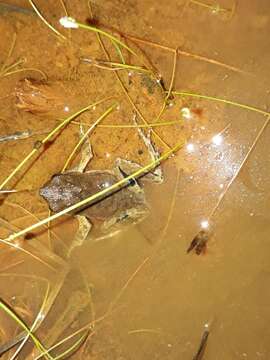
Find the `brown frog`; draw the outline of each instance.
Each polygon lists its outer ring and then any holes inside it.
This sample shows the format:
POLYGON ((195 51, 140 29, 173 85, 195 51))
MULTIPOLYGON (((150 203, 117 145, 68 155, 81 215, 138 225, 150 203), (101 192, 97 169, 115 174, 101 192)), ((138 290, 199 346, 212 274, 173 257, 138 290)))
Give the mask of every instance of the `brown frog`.
MULTIPOLYGON (((111 193, 87 207, 78 209, 75 214, 79 220, 79 229, 74 241, 74 247, 82 244, 92 226, 99 231, 95 238, 104 238, 120 230, 119 224, 134 224, 143 219, 148 214, 148 206, 145 199, 144 191, 135 180, 131 180, 127 185, 118 190, 111 193)), ((86 162, 78 166, 79 170, 54 175, 51 180, 40 189, 40 195, 45 198, 53 212, 58 212, 104 189, 109 187, 140 168, 142 166, 127 160, 117 159, 114 169, 110 170, 94 170, 83 172, 86 164, 86 162)), ((159 183, 163 181, 161 170, 162 169, 158 168, 153 172, 146 174, 144 177, 159 183)), ((153 159, 157 156, 149 139, 145 137, 143 133, 139 131, 153 159)), ((92 156, 92 151, 88 158, 88 162, 92 156)))
MULTIPOLYGON (((121 171, 121 167, 116 166, 114 169, 101 171, 97 170, 88 171, 84 173, 77 171, 66 172, 61 174, 54 175, 51 180, 40 189, 40 193, 47 201, 52 212, 58 212, 114 184, 123 178, 121 171)), ((133 180, 130 184, 110 194, 99 200, 90 206, 83 208, 79 208, 75 214, 83 215, 92 221, 101 222, 104 230, 120 221, 127 220, 132 216, 133 220, 147 211, 147 206, 145 200, 144 192, 137 183, 133 180)), ((118 159, 117 164, 123 163, 121 159, 118 159)))

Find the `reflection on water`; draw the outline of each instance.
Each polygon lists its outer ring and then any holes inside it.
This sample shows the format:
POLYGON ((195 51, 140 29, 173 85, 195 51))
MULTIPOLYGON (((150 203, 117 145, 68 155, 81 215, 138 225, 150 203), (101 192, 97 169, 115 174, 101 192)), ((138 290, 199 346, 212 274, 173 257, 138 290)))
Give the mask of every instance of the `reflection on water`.
MULTIPOLYGON (((266 117, 254 111, 203 99, 186 97, 182 100, 175 94, 163 118, 169 121, 181 118, 181 124, 170 130, 161 129, 159 133, 172 147, 176 141, 186 140, 186 145, 163 165, 165 183, 157 185, 140 179, 150 210, 149 216, 141 222, 99 242, 92 233, 83 245, 72 252, 71 258, 66 258, 67 249, 62 247, 71 241, 77 225, 73 218, 53 225, 49 233, 47 227, 32 235, 43 242, 32 249, 31 241, 23 247, 41 257, 28 264, 25 253, 12 261, 5 248, 1 270, 4 274, 1 286, 7 299, 13 299, 18 311, 24 311, 22 318, 31 324, 40 308, 46 289, 50 289, 45 329, 38 329, 48 348, 63 336, 67 336, 91 322, 91 335, 74 359, 192 359, 198 351, 204 332, 209 331, 203 360, 250 359, 270 359, 269 330, 270 222, 269 209, 270 159, 268 147, 270 131, 266 117), (23 271, 23 280, 12 295, 13 288, 7 288, 6 275, 15 283, 13 271, 23 271), (31 287, 28 281, 31 271, 46 283, 33 281, 31 287), (195 240, 193 251, 189 245, 195 240), (51 265, 43 268, 44 263, 51 265)), ((117 28, 126 33, 174 48, 180 46, 182 50, 237 67, 238 71, 190 56, 178 55, 174 88, 229 99, 266 110, 269 102, 269 0, 239 2, 223 0, 215 8, 204 2, 176 0, 172 2, 147 0, 134 3, 117 0, 105 5, 96 0, 91 3, 97 22, 106 23, 109 29, 117 28)), ((51 82, 45 85, 41 79, 27 80, 23 77, 2 79, 1 99, 6 99, 1 114, 1 133, 7 134, 27 127, 39 132, 55 126, 53 118, 89 103, 89 99, 100 99, 111 95, 117 85, 111 71, 80 64, 79 57, 101 59, 104 55, 89 34, 71 35, 79 43, 72 49, 49 38, 45 27, 31 12, 25 21, 23 13, 2 11, 0 6, 0 27, 9 35, 15 25, 20 41, 14 55, 27 54, 28 61, 45 70, 51 82), (47 58, 40 54, 40 49, 31 47, 33 33, 28 24, 35 28, 42 48, 49 49, 47 58), (17 109, 14 101, 14 88, 17 96, 17 109)), ((12 196, 1 207, 1 238, 7 236, 8 231, 24 228, 44 215, 47 208, 35 192, 54 174, 60 172, 68 153, 66 148, 75 144, 79 137, 70 127, 38 159, 42 166, 32 165, 18 181, 19 187, 31 189, 27 196, 20 194, 12 196)), ((116 156, 143 162, 146 153, 134 129, 114 131, 100 127, 92 135, 94 156, 89 169, 112 169, 116 156)), ((133 74, 127 79, 122 77, 138 107, 153 121, 159 114, 162 95, 157 84, 149 89, 149 80, 133 74)), ((169 87, 172 70, 172 53, 157 45, 149 44, 142 48, 169 87)), ((27 154, 32 148, 32 142, 24 142, 18 151, 15 144, 1 144, 1 164, 3 173, 8 174, 17 164, 21 153, 27 154)), ((124 101, 106 124, 125 124, 133 115, 124 101)), ((66 2, 69 14, 84 21, 89 10, 86 2, 66 2)), ((44 14, 52 14, 51 21, 63 15, 55 3, 40 4, 44 14)), ((3 317, 0 322, 6 332, 0 336, 7 340, 19 331, 3 317)), ((93 122, 107 107, 93 109, 81 120, 93 122)), ((10 38, 1 47, 6 54, 10 38)), ((24 353, 30 360, 30 349, 24 353)), ((38 353, 31 349, 33 359, 38 353)))

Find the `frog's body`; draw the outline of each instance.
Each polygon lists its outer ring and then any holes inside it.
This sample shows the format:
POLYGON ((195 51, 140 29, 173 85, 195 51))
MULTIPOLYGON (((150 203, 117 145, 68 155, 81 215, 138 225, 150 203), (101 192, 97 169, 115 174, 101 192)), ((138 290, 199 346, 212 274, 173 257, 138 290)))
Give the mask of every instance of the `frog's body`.
MULTIPOLYGON (((108 170, 101 171, 97 170, 90 171, 83 173, 76 171, 66 172, 66 173, 54 175, 50 181, 40 190, 40 194, 47 200, 50 208, 54 212, 58 212, 85 199, 94 194, 114 184, 122 178, 120 171, 116 168, 110 171, 108 170)), ((136 183, 131 186, 126 186, 100 199, 95 203, 85 208, 80 208, 75 214, 83 215, 93 222, 97 221, 102 222, 103 228, 108 228, 108 224, 116 223, 131 216, 134 221, 139 214, 147 213, 147 206, 145 200, 144 192, 136 183)))
MULTIPOLYGON (((117 158, 114 170, 93 170, 84 172, 85 168, 92 157, 92 153, 90 144, 86 144, 85 151, 86 155, 82 157, 81 161, 75 170, 55 175, 51 179, 51 180, 40 189, 40 194, 45 198, 53 212, 58 212, 85 199, 114 184, 123 178, 124 174, 130 175, 142 167, 140 165, 130 161, 117 158)), ((79 222, 79 229, 75 237, 74 242, 70 251, 76 246, 81 245, 84 241, 92 226, 96 224, 103 235, 99 234, 97 238, 103 238, 113 234, 119 230, 118 225, 125 223, 134 224, 143 219, 148 214, 148 207, 145 198, 144 191, 135 180, 125 186, 109 194, 86 207, 80 208, 76 212, 79 222)), ((159 183, 163 182, 162 170, 158 167, 152 172, 145 174, 143 178, 159 183)), ((145 137, 140 128, 138 131, 146 146, 152 159, 156 159, 158 156, 149 138, 145 137)))

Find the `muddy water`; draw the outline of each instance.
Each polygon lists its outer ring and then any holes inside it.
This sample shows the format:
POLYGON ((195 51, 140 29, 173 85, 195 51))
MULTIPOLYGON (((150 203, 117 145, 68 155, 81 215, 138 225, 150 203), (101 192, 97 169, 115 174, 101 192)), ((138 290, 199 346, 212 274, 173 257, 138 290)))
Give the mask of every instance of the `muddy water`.
MULTIPOLYGON (((209 336, 203 359, 270 359, 269 332, 270 309, 269 304, 269 208, 270 160, 268 146, 270 131, 267 126, 254 145, 267 117, 249 110, 200 99, 180 99, 176 97, 161 119, 171 120, 180 119, 180 110, 183 106, 191 109, 191 119, 182 118, 181 125, 157 129, 157 133, 171 146, 184 139, 188 144, 163 165, 165 181, 162 185, 146 183, 144 188, 151 211, 146 220, 107 239, 98 241, 90 235, 83 247, 75 249, 67 263, 81 270, 91 290, 95 318, 105 317, 94 326, 95 333, 73 359, 192 359, 198 350, 205 326, 209 326, 209 336), (202 222, 208 220, 209 239, 206 250, 200 256, 186 252, 192 240, 200 230, 202 222)), ((197 2, 187 1, 121 1, 103 2, 96 0, 92 2, 92 11, 98 24, 144 39, 224 63, 236 69, 182 54, 178 56, 174 88, 229 99, 267 110, 269 105, 269 45, 268 36, 270 24, 268 1, 221 1, 220 10, 214 12, 197 2)), ((15 32, 18 36, 9 65, 23 57, 28 61, 22 66, 39 69, 47 74, 46 86, 39 71, 20 72, 1 78, 1 135, 31 129, 36 135, 24 140, 1 143, 1 181, 5 178, 41 137, 40 133, 57 126, 56 117, 63 117, 94 101, 113 95, 120 103, 120 109, 105 120, 104 124, 126 124, 132 122, 132 110, 112 72, 80 63, 80 57, 105 58, 94 35, 79 30, 71 33, 71 42, 62 42, 34 15, 5 10, 0 13, 1 33, 1 63, 6 58, 15 32), (17 95, 25 85, 25 78, 32 79, 30 94, 37 93, 41 96, 38 104, 31 102, 26 91, 23 97, 17 95)), ((28 189, 33 191, 9 196, 1 206, 1 220, 23 229, 35 221, 34 216, 45 218, 48 210, 46 203, 40 198, 37 191, 52 175, 61 171, 66 160, 79 138, 79 129, 72 124, 32 164, 13 179, 7 188, 28 189)), ((145 164, 149 159, 135 129, 110 129, 100 127, 90 136, 94 156, 87 169, 112 168, 116 157, 121 157, 145 164)), ((141 77, 133 73, 130 86, 126 74, 122 78, 138 107, 149 121, 158 115, 163 98, 159 88, 149 91, 141 77)), ((61 244, 70 242, 77 226, 76 219, 55 226, 49 240, 46 233, 33 233, 32 242, 41 240, 50 251, 62 257, 61 244)), ((137 43, 155 68, 161 73, 168 89, 172 72, 173 52, 149 44, 137 43)), ((57 26, 57 19, 64 14, 60 2, 38 2, 38 6, 47 19, 68 37, 69 33, 57 26)), ((66 1, 68 13, 84 22, 89 15, 87 1, 66 1)), ((80 119, 92 124, 114 101, 110 100, 80 119)), ((153 136, 155 145, 160 151, 167 149, 153 136)), ((30 9, 26 1, 9 2, 30 9)), ((128 44, 138 50, 134 43, 128 44)))

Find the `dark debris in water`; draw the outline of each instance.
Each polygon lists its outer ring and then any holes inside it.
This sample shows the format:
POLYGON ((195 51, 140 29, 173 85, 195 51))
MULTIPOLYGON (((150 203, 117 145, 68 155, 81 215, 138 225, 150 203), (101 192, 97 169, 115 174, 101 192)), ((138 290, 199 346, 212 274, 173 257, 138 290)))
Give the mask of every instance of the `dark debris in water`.
POLYGON ((193 239, 190 244, 187 250, 187 253, 191 252, 193 249, 197 255, 199 255, 204 252, 205 252, 208 240, 209 240, 209 232, 205 230, 201 230, 193 239))

